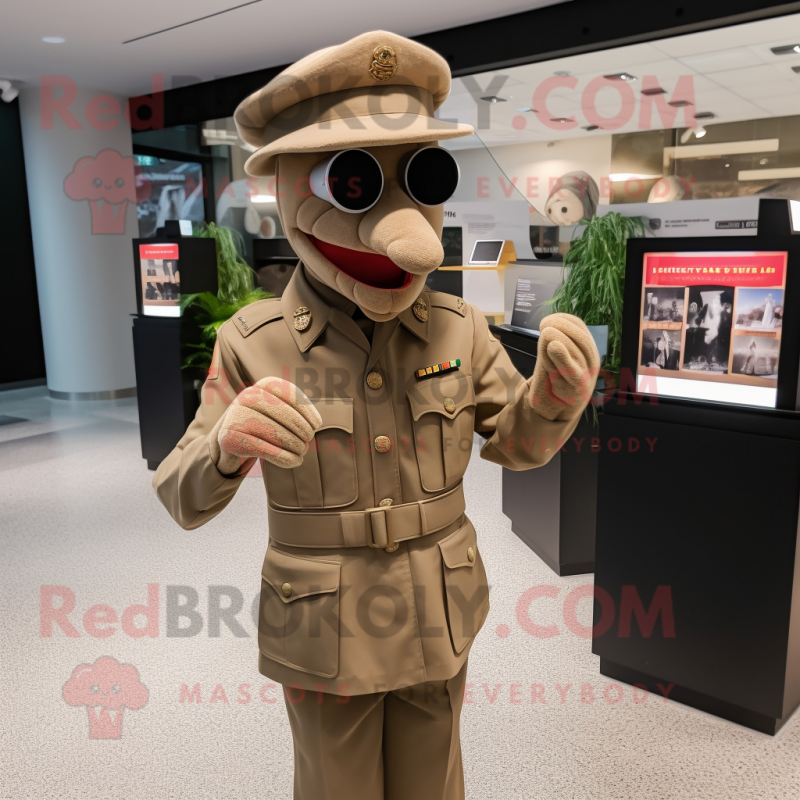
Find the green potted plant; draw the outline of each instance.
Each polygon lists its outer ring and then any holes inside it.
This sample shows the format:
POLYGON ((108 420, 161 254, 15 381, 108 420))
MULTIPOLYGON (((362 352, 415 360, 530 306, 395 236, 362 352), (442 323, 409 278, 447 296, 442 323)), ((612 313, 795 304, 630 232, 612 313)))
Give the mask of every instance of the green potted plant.
POLYGON ((601 216, 596 216, 586 222, 580 237, 572 241, 563 263, 565 276, 550 302, 553 311, 574 314, 583 320, 593 334, 603 355, 601 346, 604 332, 607 339, 604 368, 617 379, 621 366, 621 336, 627 239, 645 236, 645 227, 641 217, 625 217, 614 211, 601 216))
POLYGON ((209 222, 194 234, 201 238, 214 238, 216 246, 218 282, 218 293, 207 292, 183 295, 180 302, 182 314, 190 310, 200 328, 200 342, 184 344, 187 351, 183 360, 183 369, 196 368, 205 370, 209 369, 218 329, 243 307, 258 300, 274 296, 254 286, 254 273, 250 266, 245 262, 240 253, 242 238, 235 230, 209 222))

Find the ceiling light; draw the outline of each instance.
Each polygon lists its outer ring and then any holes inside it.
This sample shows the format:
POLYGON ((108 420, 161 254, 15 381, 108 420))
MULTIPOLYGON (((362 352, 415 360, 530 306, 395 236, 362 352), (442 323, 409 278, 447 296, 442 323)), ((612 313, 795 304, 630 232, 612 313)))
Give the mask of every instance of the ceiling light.
POLYGON ((738 173, 738 181, 756 180, 795 178, 800 178, 800 168, 794 167, 778 168, 755 170, 740 170, 738 173))
POLYGON ((524 113, 539 113, 536 111, 537 110, 530 107, 521 107, 516 109, 517 112, 524 113))
POLYGON ((553 73, 553 74, 557 76, 568 76, 571 74, 570 71, 564 70, 558 70, 553 73))
POLYGON ((638 79, 634 76, 625 72, 605 75, 603 76, 606 80, 617 81, 635 82, 638 79))
POLYGON ((730 163, 725 163, 725 168, 729 168, 730 167, 730 163))
POLYGON ((798 73, 800 73, 800 66, 793 66, 792 68, 793 72, 798 73))
POLYGON ((493 103, 506 102, 506 99, 501 97, 492 95, 493 96, 486 96, 479 98, 483 101, 493 103))
POLYGON ((9 80, 0 80, 0 99, 7 103, 11 103, 18 96, 19 92, 9 80))
POLYGON ((583 129, 587 131, 593 131, 599 129, 600 126, 596 125, 590 125, 586 126, 583 126, 583 129))
POLYGON ((712 119, 716 118, 716 114, 712 112, 697 112, 695 115, 695 119, 712 119))
POLYGON ((569 118, 551 118, 551 122, 559 123, 562 124, 567 123, 573 121, 569 118))
POLYGON ((668 105, 675 108, 679 108, 693 105, 692 103, 686 100, 677 100, 668 102, 668 105))
POLYGON ((771 52, 776 55, 785 55, 797 53, 800 53, 800 44, 789 45, 776 47, 771 47, 771 52))
POLYGON ((663 174, 651 174, 629 173, 611 173, 609 176, 610 181, 615 182, 633 180, 643 180, 659 178, 663 177, 663 174))
POLYGON ((42 41, 46 43, 56 44, 60 44, 66 42, 65 38, 56 36, 47 36, 42 38, 42 41))
POLYGON ((640 93, 646 96, 653 96, 661 94, 666 94, 666 90, 661 87, 652 87, 654 88, 643 89, 640 93))
POLYGON ((762 158, 758 161, 760 165, 764 165, 768 163, 768 159, 766 158, 762 158))
POLYGON ((680 140, 682 144, 686 144, 694 133, 695 138, 701 138, 705 136, 707 132, 703 126, 699 126, 696 128, 688 128, 681 134, 680 140))

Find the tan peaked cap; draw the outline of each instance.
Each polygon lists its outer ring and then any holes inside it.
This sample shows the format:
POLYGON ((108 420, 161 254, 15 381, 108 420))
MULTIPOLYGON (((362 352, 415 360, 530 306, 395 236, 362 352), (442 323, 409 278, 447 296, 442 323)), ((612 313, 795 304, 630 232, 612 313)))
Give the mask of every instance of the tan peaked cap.
POLYGON ((448 63, 433 50, 409 39, 386 31, 373 31, 356 37, 342 44, 317 51, 296 62, 242 102, 235 111, 234 118, 239 134, 246 143, 259 148, 248 160, 245 167, 249 174, 259 176, 274 174, 275 156, 282 153, 324 152, 348 148, 444 140, 473 133, 472 126, 435 119, 434 112, 449 95, 451 79, 448 63))

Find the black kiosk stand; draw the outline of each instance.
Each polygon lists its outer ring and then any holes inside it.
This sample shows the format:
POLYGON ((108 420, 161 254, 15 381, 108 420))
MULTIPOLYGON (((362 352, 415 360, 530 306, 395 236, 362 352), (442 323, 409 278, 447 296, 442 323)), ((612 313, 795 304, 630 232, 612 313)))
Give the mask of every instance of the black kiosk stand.
POLYGON ((630 240, 628 246, 623 335, 623 377, 616 399, 604 405, 598 485, 593 652, 600 656, 600 673, 766 733, 775 734, 800 703, 800 549, 798 545, 798 511, 800 507, 800 415, 797 411, 800 352, 800 237, 790 236, 786 201, 762 201, 757 236, 696 239, 630 240), (647 266, 655 257, 658 264, 674 264, 677 257, 693 271, 714 263, 711 273, 667 274, 676 268, 647 266), (785 264, 785 275, 764 275, 769 263, 785 264))
POLYGON ((149 469, 154 470, 174 447, 192 420, 200 403, 194 380, 205 378, 201 370, 182 369, 184 344, 199 342, 200 328, 191 318, 181 317, 178 305, 181 293, 217 292, 216 242, 212 239, 182 236, 167 223, 167 236, 150 239, 133 239, 133 249, 136 279, 138 312, 133 319, 133 341, 142 452, 149 469))

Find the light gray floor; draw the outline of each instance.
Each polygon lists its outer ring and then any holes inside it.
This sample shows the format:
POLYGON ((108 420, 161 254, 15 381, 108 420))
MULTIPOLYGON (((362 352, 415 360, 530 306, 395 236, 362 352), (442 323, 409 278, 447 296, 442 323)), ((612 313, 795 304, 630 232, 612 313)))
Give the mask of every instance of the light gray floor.
MULTIPOLYGON (((243 594, 246 610, 259 589, 259 569, 267 539, 261 480, 248 479, 226 513, 196 532, 184 532, 174 525, 156 500, 139 446, 135 400, 76 403, 49 400, 39 388, 0 393, 0 414, 29 420, 0 426, 0 584, 1 798, 227 798, 290 799, 292 766, 289 728, 282 704, 264 702, 258 694, 268 682, 257 672, 254 627, 245 611, 238 616, 248 637, 236 639, 223 625, 221 637, 209 637, 206 608, 210 586, 232 586, 243 594), (135 666, 150 695, 144 708, 124 711, 121 739, 89 739, 88 709, 67 705, 61 691, 75 667, 106 655, 135 666), (93 604, 110 605, 119 616, 128 605, 145 602, 148 583, 159 585, 161 626, 158 637, 132 638, 120 629, 106 639, 88 635, 81 619, 93 604), (195 588, 204 629, 189 639, 165 635, 167 585, 195 588), (51 637, 40 636, 40 586, 65 586, 75 594, 75 610, 68 615, 81 636, 69 638, 57 627, 51 637), (181 684, 200 686, 202 704, 180 702, 181 684), (237 689, 249 683, 250 703, 237 689)), ((561 619, 561 604, 570 590, 591 582, 591 576, 558 579, 515 537, 500 509, 500 469, 473 458, 466 480, 469 513, 475 523, 492 588, 492 612, 474 647, 468 678, 473 690, 462 719, 467 795, 473 800, 620 800, 763 799, 800 797, 800 721, 797 716, 773 739, 654 696, 636 704, 627 685, 616 703, 590 651, 590 641, 568 632, 561 619), (515 620, 515 605, 524 591, 541 583, 557 587, 559 598, 535 602, 533 615, 539 624, 559 624, 561 635, 546 639, 532 638, 515 620), (542 684, 546 704, 530 702, 532 684, 542 684), (498 626, 508 626, 508 636, 498 635, 498 626), (558 692, 571 684, 563 703, 558 692)), ((590 600, 580 602, 578 620, 589 624, 590 600)))

